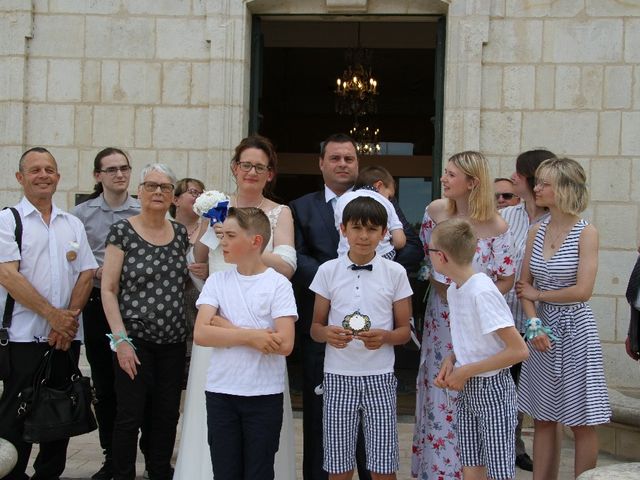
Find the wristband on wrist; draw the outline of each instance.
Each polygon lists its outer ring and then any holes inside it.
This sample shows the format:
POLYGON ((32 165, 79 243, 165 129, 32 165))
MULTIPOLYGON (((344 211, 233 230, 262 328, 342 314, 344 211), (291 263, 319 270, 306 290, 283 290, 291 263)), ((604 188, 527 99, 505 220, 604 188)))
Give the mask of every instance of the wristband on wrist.
POLYGON ((525 336, 528 341, 542 334, 546 334, 551 340, 557 340, 557 337, 553 335, 550 328, 542 325, 542 321, 537 317, 531 317, 526 321, 525 328, 526 326, 525 336))
POLYGON ((123 331, 115 334, 106 334, 110 341, 110 348, 113 352, 117 352, 117 347, 119 344, 124 342, 129 344, 134 350, 136 349, 132 342, 132 339, 126 335, 127 334, 123 331))

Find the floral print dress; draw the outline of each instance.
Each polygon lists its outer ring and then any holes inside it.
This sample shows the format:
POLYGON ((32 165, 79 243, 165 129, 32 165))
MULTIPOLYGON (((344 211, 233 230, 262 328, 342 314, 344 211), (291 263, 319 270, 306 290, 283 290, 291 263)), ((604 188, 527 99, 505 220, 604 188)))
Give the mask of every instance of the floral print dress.
MULTIPOLYGON (((412 475, 422 480, 462 479, 462 471, 458 456, 456 433, 456 408, 457 392, 436 387, 433 382, 439 371, 443 359, 452 352, 453 348, 449 326, 449 312, 447 302, 442 300, 434 288, 431 288, 426 306, 420 363, 417 380, 416 416, 412 452, 412 475)), ((476 272, 484 272, 495 281, 498 276, 509 276, 514 274, 515 266, 513 262, 511 233, 507 231, 499 236, 479 239, 473 261, 473 267, 476 272)), ((435 224, 426 210, 419 235, 425 248, 428 276, 444 284, 450 284, 451 280, 432 269, 426 249, 429 245, 435 224)))

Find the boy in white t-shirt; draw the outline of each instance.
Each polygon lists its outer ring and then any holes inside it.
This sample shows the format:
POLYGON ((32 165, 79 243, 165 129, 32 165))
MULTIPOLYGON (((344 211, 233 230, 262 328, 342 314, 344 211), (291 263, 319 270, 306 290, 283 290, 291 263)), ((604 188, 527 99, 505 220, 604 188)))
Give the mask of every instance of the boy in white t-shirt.
POLYGON ((511 312, 503 296, 489 277, 483 273, 474 273, 472 262, 478 241, 469 223, 459 219, 451 219, 436 225, 428 251, 433 267, 453 281, 447 290, 453 348, 453 353, 443 361, 441 369, 434 382, 437 387, 459 390, 457 431, 464 480, 477 480, 489 478, 496 480, 515 478, 515 430, 517 422, 516 393, 515 386, 508 369, 511 365, 525 360, 528 356, 528 349, 515 327, 511 312))
POLYGON ((231 208, 222 226, 221 246, 225 262, 235 264, 235 269, 213 273, 208 279, 196 304, 199 308, 194 333, 194 340, 199 345, 213 347, 206 385, 207 427, 215 480, 232 480, 244 478, 274 479, 274 460, 278 447, 283 415, 283 399, 285 367, 285 357, 291 353, 294 342, 294 323, 297 319, 297 311, 291 283, 283 276, 262 263, 262 253, 269 240, 271 229, 267 216, 259 208, 231 208))
POLYGON ((337 252, 339 257, 345 255, 349 249, 349 245, 345 236, 341 231, 342 216, 345 206, 355 198, 366 196, 374 199, 383 205, 387 213, 387 221, 385 234, 376 249, 378 255, 391 260, 395 258, 396 250, 402 249, 406 243, 406 236, 401 222, 392 203, 389 199, 395 196, 395 183, 393 177, 383 166, 367 166, 360 171, 352 190, 345 193, 338 198, 334 210, 334 217, 336 229, 340 232, 340 239, 337 252))
POLYGON ((386 231, 387 215, 383 205, 369 197, 359 197, 348 203, 344 210, 341 229, 350 246, 347 254, 322 264, 310 286, 316 294, 311 336, 317 342, 326 343, 323 388, 323 420, 324 468, 329 474, 330 479, 351 479, 355 465, 355 452, 359 423, 363 421, 366 455, 366 465, 373 479, 395 479, 398 466, 398 441, 396 419, 396 379, 394 375, 394 346, 406 343, 410 336, 409 323, 412 293, 404 266, 376 255, 376 247, 386 231))

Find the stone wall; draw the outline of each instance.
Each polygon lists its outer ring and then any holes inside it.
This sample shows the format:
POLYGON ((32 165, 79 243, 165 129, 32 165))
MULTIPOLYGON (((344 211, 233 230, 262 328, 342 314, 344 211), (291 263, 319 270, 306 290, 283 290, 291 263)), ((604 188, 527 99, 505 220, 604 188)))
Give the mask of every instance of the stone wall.
MULTIPOLYGON (((130 153, 134 166, 134 185, 141 165, 151 162, 169 163, 179 177, 188 176, 207 178, 206 166, 209 153, 209 131, 211 43, 206 34, 205 4, 198 0, 103 0, 99 1, 67 0, 31 1, 11 0, 0 15, 0 85, 0 124, 1 166, 6 173, 15 171, 16 161, 24 145, 43 145, 51 148, 60 163, 62 178, 56 201, 63 207, 73 205, 73 194, 92 190, 92 161, 98 148, 110 145, 123 147, 130 153)), ((0 181, 2 203, 6 204, 19 195, 13 175, 4 175, 0 181)))
POLYGON ((92 189, 92 158, 101 146, 117 145, 130 151, 136 175, 143 164, 158 161, 170 164, 179 177, 188 175, 204 179, 209 187, 231 189, 228 161, 233 147, 246 132, 248 123, 251 14, 397 15, 447 15, 444 151, 446 156, 463 149, 481 149, 490 159, 495 176, 511 174, 517 153, 537 146, 578 159, 588 171, 593 201, 586 215, 600 229, 601 245, 599 272, 592 304, 598 317, 610 387, 640 387, 640 370, 625 356, 623 345, 627 324, 627 305, 623 295, 640 238, 640 1, 606 0, 266 0, 5 0, 0 3, 0 170, 0 205, 12 204, 20 195, 13 175, 19 155, 27 145, 49 146, 59 160, 62 176, 56 200, 63 208, 72 205, 75 193, 92 189))

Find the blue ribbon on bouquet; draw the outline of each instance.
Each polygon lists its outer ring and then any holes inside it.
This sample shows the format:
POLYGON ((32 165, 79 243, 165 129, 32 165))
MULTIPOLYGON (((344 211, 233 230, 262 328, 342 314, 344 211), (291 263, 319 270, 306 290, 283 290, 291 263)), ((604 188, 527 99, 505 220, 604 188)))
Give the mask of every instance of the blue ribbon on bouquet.
POLYGON ((220 222, 224 222, 227 216, 228 210, 229 200, 219 201, 215 207, 213 207, 203 214, 203 217, 208 218, 210 222, 210 226, 212 226, 216 223, 220 222))

